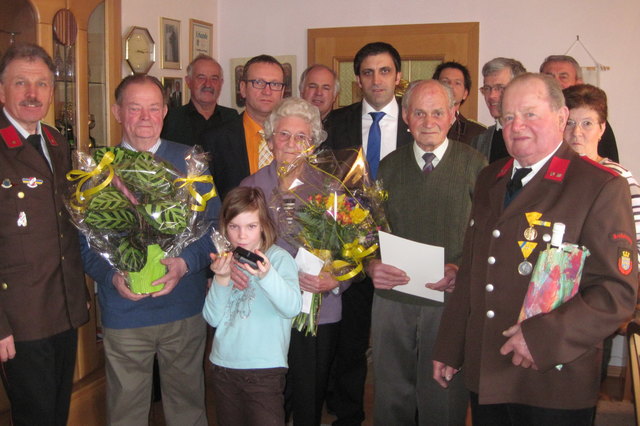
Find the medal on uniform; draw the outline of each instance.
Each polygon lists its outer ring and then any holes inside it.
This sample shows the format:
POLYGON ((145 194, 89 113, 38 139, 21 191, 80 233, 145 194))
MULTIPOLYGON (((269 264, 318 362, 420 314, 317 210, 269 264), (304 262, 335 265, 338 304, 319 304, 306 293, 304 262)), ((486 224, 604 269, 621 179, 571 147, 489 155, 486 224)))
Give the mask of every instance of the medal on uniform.
POLYGON ((525 260, 518 265, 518 273, 523 276, 529 275, 531 273, 533 269, 533 265, 529 261, 525 260))
POLYGON ((523 256, 524 260, 518 265, 518 273, 523 276, 529 275, 533 271, 533 267, 532 263, 527 260, 530 255, 536 247, 538 243, 533 242, 529 241, 517 241, 523 256))
POLYGON ((537 232, 535 228, 531 225, 529 227, 525 229, 524 234, 524 238, 529 241, 532 241, 536 239, 537 237, 537 232))
POLYGON ((7 178, 4 178, 2 182, 2 188, 7 189, 11 188, 13 186, 11 180, 7 178))
POLYGON ((29 177, 27 178, 22 178, 22 183, 26 185, 30 188, 37 188, 38 185, 42 185, 43 184, 43 180, 35 177, 29 177))
POLYGON ((26 227, 27 225, 27 219, 26 214, 24 211, 20 211, 22 212, 19 212, 19 216, 17 222, 17 226, 20 227, 26 227))
POLYGON ((529 225, 529 227, 525 229, 524 234, 524 238, 529 241, 533 241, 537 238, 538 234, 537 230, 534 227, 534 225, 538 225, 548 227, 552 226, 550 222, 540 220, 542 214, 538 212, 528 212, 524 214, 529 225))

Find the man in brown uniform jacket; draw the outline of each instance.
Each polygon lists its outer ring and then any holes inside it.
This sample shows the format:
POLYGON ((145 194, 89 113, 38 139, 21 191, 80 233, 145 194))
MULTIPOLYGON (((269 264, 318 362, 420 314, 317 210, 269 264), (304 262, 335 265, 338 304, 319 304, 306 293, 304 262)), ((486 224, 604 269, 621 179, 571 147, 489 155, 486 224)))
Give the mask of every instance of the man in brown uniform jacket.
POLYGON ((524 74, 515 78, 506 88, 502 102, 502 120, 506 145, 512 158, 497 161, 483 170, 478 179, 463 251, 463 261, 456 280, 456 288, 444 311, 434 354, 434 378, 444 387, 460 368, 464 368, 466 385, 471 392, 473 421, 477 425, 588 425, 592 423, 600 381, 601 341, 631 315, 635 304, 637 287, 635 235, 628 186, 625 180, 573 152, 561 139, 568 113, 559 84, 546 75, 524 74), (552 226, 557 221, 566 225, 563 241, 587 247, 591 254, 586 260, 578 293, 552 312, 531 317, 518 324, 518 317, 531 277, 527 262, 534 266, 541 250, 546 249, 552 226), (519 185, 515 183, 526 168, 531 168, 519 185))
POLYGON ((88 320, 87 295, 81 263, 76 229, 71 224, 63 202, 66 184, 65 176, 71 165, 69 145, 55 129, 39 122, 46 114, 53 97, 53 61, 40 46, 23 44, 10 47, 0 61, 0 100, 4 105, 0 121, 0 359, 3 363, 2 377, 11 405, 13 425, 66 425, 77 349, 77 328, 88 320))

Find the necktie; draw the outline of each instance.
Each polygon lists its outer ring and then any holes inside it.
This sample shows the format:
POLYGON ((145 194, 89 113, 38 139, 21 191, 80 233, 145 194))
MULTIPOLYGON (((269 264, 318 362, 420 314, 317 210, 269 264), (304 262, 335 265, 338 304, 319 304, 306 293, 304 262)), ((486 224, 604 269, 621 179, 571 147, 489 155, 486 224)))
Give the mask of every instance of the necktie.
POLYGON ((434 168, 433 161, 435 158, 435 154, 429 152, 422 155, 423 160, 424 158, 425 164, 422 169, 423 173, 427 176, 434 168))
POLYGON ((273 155, 271 151, 268 146, 265 136, 264 131, 260 130, 259 133, 261 139, 259 144, 258 161, 258 168, 260 169, 270 164, 273 160, 273 155))
POLYGON ((42 149, 41 140, 41 135, 37 134, 32 134, 34 135, 29 135, 27 138, 27 142, 29 142, 40 154, 44 159, 44 154, 42 149))
POLYGON ((381 137, 381 131, 379 123, 385 114, 384 112, 370 112, 373 121, 369 131, 367 146, 367 152, 366 156, 369 166, 372 178, 375 179, 377 175, 377 172, 380 159, 381 137))
POLYGON ((522 188, 522 179, 526 176, 531 172, 531 168, 521 168, 517 169, 512 178, 507 185, 507 191, 505 197, 504 204, 505 208, 517 195, 522 188))

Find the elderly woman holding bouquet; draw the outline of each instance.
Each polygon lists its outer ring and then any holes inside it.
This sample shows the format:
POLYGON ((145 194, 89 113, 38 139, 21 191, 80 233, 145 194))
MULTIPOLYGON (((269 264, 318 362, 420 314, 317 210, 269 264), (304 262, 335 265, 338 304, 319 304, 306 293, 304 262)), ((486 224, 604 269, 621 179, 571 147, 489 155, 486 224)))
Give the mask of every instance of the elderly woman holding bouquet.
MULTIPOLYGON (((339 291, 331 291, 339 287, 339 283, 330 272, 322 271, 318 277, 300 272, 300 286, 302 290, 323 295, 317 321, 319 325, 315 336, 293 329, 289 351, 289 370, 287 378, 287 415, 294 415, 294 425, 319 425, 331 365, 337 341, 338 324, 341 319, 341 297, 339 291)), ((298 184, 299 171, 304 169, 306 159, 327 136, 322 127, 320 114, 317 108, 301 98, 286 98, 272 112, 264 126, 265 134, 274 156, 273 162, 242 181, 241 186, 261 187, 269 203, 275 194, 298 184)), ((281 233, 276 243, 287 250, 295 257, 297 250, 289 241, 285 241, 281 233)))

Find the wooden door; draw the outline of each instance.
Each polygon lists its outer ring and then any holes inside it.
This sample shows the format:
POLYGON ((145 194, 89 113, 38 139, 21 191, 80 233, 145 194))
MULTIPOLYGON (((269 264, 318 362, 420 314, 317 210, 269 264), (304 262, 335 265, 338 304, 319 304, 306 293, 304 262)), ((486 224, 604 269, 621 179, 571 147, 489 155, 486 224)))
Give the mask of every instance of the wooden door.
MULTIPOLYGON (((411 73, 411 64, 415 62, 415 68, 431 69, 438 63, 455 60, 468 68, 472 77, 473 85, 466 102, 461 106, 461 114, 477 120, 479 23, 472 22, 468 23, 424 24, 333 28, 308 29, 308 64, 321 63, 333 68, 340 76, 353 75, 353 71, 348 69, 356 53, 361 47, 370 42, 382 41, 392 44, 399 52, 403 61, 403 74, 403 78, 411 78, 411 74, 419 75, 419 72, 411 73)), ((430 78, 431 74, 427 76, 423 75, 419 78, 430 78)), ((352 84, 347 80, 347 87, 352 84)))

